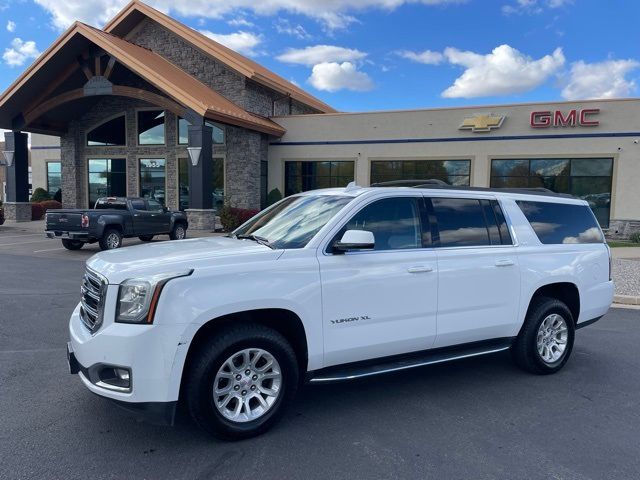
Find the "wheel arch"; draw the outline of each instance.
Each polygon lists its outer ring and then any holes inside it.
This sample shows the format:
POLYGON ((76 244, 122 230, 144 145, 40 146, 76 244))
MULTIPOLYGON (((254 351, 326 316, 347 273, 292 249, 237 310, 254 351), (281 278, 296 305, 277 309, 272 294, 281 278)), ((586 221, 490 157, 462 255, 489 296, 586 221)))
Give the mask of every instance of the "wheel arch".
POLYGON ((277 331, 289 341, 296 355, 301 374, 307 371, 308 359, 308 346, 306 332, 301 318, 293 311, 282 308, 266 308, 249 310, 227 314, 210 320, 200 326, 189 343, 188 349, 181 373, 180 390, 183 388, 185 375, 195 354, 206 342, 211 337, 226 328, 241 323, 262 325, 277 331))
POLYGON ((580 293, 576 284, 571 282, 555 282, 540 286, 533 294, 530 299, 527 309, 527 315, 535 298, 544 297, 554 298, 565 303, 571 312, 575 324, 577 324, 580 313, 580 293))

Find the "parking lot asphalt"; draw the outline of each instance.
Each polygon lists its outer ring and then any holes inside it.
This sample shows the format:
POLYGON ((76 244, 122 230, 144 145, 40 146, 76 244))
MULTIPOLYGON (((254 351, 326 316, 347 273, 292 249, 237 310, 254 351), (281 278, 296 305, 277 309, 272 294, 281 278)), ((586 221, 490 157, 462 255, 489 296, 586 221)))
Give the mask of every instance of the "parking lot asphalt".
POLYGON ((174 428, 138 423, 114 405, 87 392, 76 376, 68 375, 65 354, 68 316, 77 302, 84 260, 97 250, 91 247, 77 252, 54 250, 55 242, 23 232, 0 237, 0 479, 172 478, 199 479, 217 478, 286 479, 568 479, 640 479, 640 309, 614 309, 599 322, 578 332, 573 356, 563 371, 553 376, 534 376, 518 370, 504 353, 340 384, 303 387, 292 409, 275 429, 260 437, 236 443, 221 443, 198 430, 183 414, 174 428))

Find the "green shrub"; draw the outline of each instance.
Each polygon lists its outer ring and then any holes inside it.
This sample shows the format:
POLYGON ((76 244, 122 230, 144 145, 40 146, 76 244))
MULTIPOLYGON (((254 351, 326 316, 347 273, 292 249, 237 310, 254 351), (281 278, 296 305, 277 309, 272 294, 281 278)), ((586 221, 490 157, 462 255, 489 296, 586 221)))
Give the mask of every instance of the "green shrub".
POLYGON ((258 213, 258 210, 236 208, 228 205, 223 206, 219 212, 220 221, 225 232, 231 232, 258 213))
POLYGON ((31 202, 34 203, 38 203, 46 200, 50 200, 51 198, 49 194, 45 189, 39 187, 34 190, 34 191, 31 198, 31 202))
POLYGON ((46 200, 44 201, 39 203, 39 205, 43 207, 45 214, 48 210, 61 209, 63 205, 59 202, 55 200, 46 200))
POLYGON ((42 219, 45 212, 45 211, 41 204, 39 203, 32 203, 31 206, 31 219, 34 220, 40 220, 42 219))
POLYGON ((275 188, 269 192, 267 196, 267 206, 273 205, 275 203, 282 199, 282 195, 278 188, 275 188))
POLYGON ((636 243, 640 243, 640 231, 638 231, 631 234, 630 237, 631 242, 636 243))

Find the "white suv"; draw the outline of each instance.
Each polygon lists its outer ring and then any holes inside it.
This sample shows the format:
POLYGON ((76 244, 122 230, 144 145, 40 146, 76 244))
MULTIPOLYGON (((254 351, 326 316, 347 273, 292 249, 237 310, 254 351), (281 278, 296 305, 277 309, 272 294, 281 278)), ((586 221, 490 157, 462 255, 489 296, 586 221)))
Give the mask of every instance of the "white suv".
POLYGON ((228 236, 158 243, 98 253, 87 262, 81 301, 70 318, 69 365, 89 390, 157 422, 172 423, 178 400, 184 401, 196 424, 222 438, 242 438, 261 433, 276 422, 302 382, 328 382, 351 379, 510 349, 517 364, 532 373, 547 374, 560 370, 570 357, 576 329, 596 321, 607 312, 613 297, 609 248, 586 201, 541 191, 438 188, 349 188, 318 190, 288 197, 254 217, 228 236))

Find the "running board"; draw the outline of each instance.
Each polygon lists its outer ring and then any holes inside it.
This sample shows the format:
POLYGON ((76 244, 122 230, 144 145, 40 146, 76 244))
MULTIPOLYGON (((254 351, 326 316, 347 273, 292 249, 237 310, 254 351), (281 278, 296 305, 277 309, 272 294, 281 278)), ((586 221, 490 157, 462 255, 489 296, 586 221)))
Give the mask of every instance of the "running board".
POLYGON ((508 350, 513 342, 514 338, 497 339, 417 352, 367 361, 335 366, 326 368, 308 373, 307 380, 311 383, 327 383, 344 381, 403 370, 484 355, 508 350))

